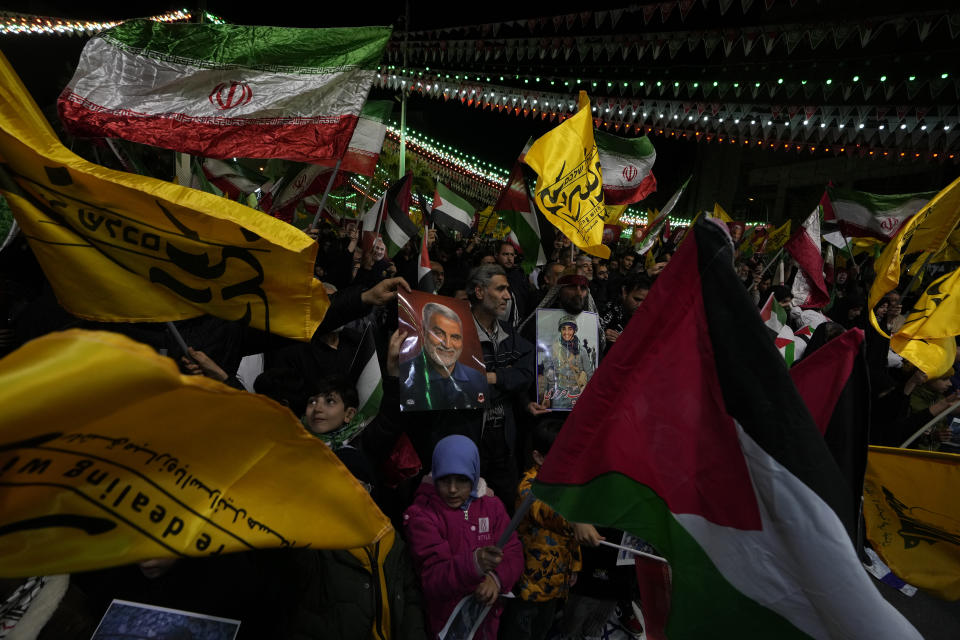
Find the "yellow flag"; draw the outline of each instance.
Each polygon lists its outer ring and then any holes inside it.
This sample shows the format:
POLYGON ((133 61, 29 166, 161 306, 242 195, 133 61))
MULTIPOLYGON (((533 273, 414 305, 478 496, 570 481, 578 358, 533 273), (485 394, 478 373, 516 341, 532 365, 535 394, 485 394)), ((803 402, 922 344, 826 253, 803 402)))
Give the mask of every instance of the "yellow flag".
POLYGON ((525 155, 524 162, 534 169, 538 175, 534 197, 544 216, 577 246, 586 252, 604 258, 610 258, 610 248, 602 244, 602 238, 605 210, 602 189, 602 175, 598 151, 594 139, 591 106, 585 91, 579 93, 578 112, 534 142, 525 155))
POLYGON ((112 170, 90 163, 63 147, 8 63, 0 54, 0 159, 5 165, 0 187, 62 305, 78 317, 109 322, 164 321, 193 317, 206 313, 252 325, 286 337, 309 340, 329 305, 323 286, 312 276, 317 244, 293 226, 224 198, 155 179, 112 170))
POLYGON ((733 220, 725 211, 719 204, 715 203, 713 213, 713 217, 717 218, 721 220, 726 223, 733 222, 733 220))
POLYGON ((765 249, 765 253, 772 253, 780 250, 790 238, 792 221, 788 220, 780 227, 773 230, 769 234, 765 249))
POLYGON ((960 600, 960 503, 957 499, 957 488, 960 484, 960 455, 870 446, 864 485, 864 503, 863 510, 866 526, 866 536, 883 561, 903 580, 948 600, 960 600))
POLYGON ((901 275, 901 260, 903 256, 919 252, 939 252, 944 246, 960 220, 960 177, 934 197, 915 215, 904 224, 894 238, 889 242, 877 261, 875 267, 876 276, 870 291, 868 304, 871 309, 871 322, 881 333, 872 310, 884 295, 898 286, 901 275))
POLYGON ((0 574, 5 577, 68 573, 162 557, 202 556, 267 547, 352 548, 371 544, 390 531, 389 521, 326 445, 306 432, 289 410, 263 396, 238 391, 204 377, 180 375, 173 361, 117 333, 72 330, 37 338, 0 361, 0 574))
POLYGON ((960 335, 960 268, 931 281, 909 312, 901 328, 891 337, 890 348, 925 372, 930 379, 941 377, 953 366, 956 356, 956 347, 954 336, 960 335))
POLYGON ((610 225, 618 225, 620 217, 626 209, 628 205, 624 204, 620 205, 611 205, 607 204, 605 207, 605 212, 603 216, 603 223, 610 225))

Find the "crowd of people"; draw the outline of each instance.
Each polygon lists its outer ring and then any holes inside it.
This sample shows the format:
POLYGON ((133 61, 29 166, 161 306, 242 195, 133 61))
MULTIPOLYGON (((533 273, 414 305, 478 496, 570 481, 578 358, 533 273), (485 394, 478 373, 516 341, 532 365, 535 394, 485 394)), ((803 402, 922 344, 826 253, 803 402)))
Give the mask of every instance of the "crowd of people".
MULTIPOLYGON (((71 327, 119 331, 178 360, 184 374, 205 375, 270 397, 289 408, 309 432, 328 444, 394 523, 394 531, 374 546, 349 550, 277 549, 201 559, 156 559, 129 566, 73 575, 39 638, 86 638, 113 597, 242 620, 241 638, 436 638, 463 597, 492 607, 475 637, 482 640, 560 637, 598 638, 609 620, 618 618, 625 633, 641 631, 632 567, 617 566, 617 551, 600 545, 604 539, 619 544, 624 533, 568 521, 541 502, 535 500, 515 531, 505 536, 511 516, 525 498, 574 401, 537 395, 538 378, 551 375, 537 356, 536 311, 542 309, 562 310, 556 358, 581 362, 580 346, 569 340, 583 311, 598 314, 597 335, 586 336, 600 360, 615 346, 633 315, 644 312, 644 300, 675 249, 669 242, 655 248, 655 259, 644 259, 622 240, 608 261, 578 252, 565 237, 557 241, 546 263, 526 274, 516 245, 474 236, 462 239, 431 229, 427 232, 435 293, 468 302, 482 350, 489 392, 481 407, 401 412, 401 346, 407 335, 397 326, 397 296, 418 281, 419 244, 414 240, 389 259, 381 242, 363 252, 355 224, 341 228, 307 229, 320 245, 314 274, 325 284, 332 304, 310 343, 296 343, 208 315, 175 323, 191 349, 184 355, 163 324, 104 324, 78 320, 60 307, 23 238, 0 255, 5 325, 0 330, 0 350, 7 353, 35 336, 71 327), (361 430, 352 420, 359 405, 357 382, 346 377, 366 331, 373 333, 381 365, 383 393, 379 414, 361 430), (262 353, 262 369, 254 380, 241 380, 241 359, 262 353)), ((872 280, 871 259, 865 255, 827 276, 834 298, 829 308, 813 312, 793 307, 788 277, 777 283, 769 264, 755 256, 737 263, 738 274, 760 309, 772 295, 795 329, 811 326, 807 355, 849 327, 866 331, 866 359, 870 377, 871 443, 896 446, 958 399, 955 373, 930 381, 889 349, 889 341, 869 326, 865 292, 872 280)), ((874 310, 882 328, 895 329, 904 318, 900 295, 891 292, 874 310)), ((917 446, 950 449, 951 432, 946 420, 917 442, 917 446)), ((585 363, 573 375, 590 374, 585 363)))

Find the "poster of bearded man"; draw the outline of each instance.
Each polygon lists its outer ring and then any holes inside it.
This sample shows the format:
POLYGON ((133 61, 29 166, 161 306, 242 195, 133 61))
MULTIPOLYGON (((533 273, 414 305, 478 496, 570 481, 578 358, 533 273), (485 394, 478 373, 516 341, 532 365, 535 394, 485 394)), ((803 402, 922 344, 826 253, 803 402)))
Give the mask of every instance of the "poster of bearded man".
POLYGON ((475 322, 466 301, 414 291, 400 293, 398 300, 398 323, 400 331, 406 333, 399 355, 400 411, 421 411, 483 408, 489 391, 482 351, 475 322))
POLYGON ((599 333, 598 315, 589 311, 573 315, 561 309, 538 309, 537 314, 537 394, 539 403, 554 410, 572 410, 597 367, 598 358, 596 337, 599 333))

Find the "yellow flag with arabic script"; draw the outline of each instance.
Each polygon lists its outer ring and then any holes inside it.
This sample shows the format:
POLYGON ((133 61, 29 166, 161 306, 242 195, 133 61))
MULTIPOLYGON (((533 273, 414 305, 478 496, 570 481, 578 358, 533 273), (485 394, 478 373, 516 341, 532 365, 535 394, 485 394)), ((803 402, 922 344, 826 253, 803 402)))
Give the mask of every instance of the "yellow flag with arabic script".
POLYGON ((580 90, 577 113, 535 141, 526 153, 524 162, 538 173, 534 197, 545 217, 584 252, 603 258, 610 258, 610 248, 602 244, 605 209, 602 188, 603 181, 598 150, 594 141, 592 112, 586 92, 580 90))
POLYGON ((363 488, 322 441, 307 433, 288 409, 263 396, 242 392, 204 377, 180 375, 174 361, 118 333, 74 330, 39 337, 0 360, 0 569, 0 577, 19 577, 81 571, 163 557, 203 556, 268 547, 353 548, 371 544, 390 531, 390 524, 363 488))
POLYGON ((323 286, 312 276, 317 244, 291 225, 224 198, 155 179, 109 169, 90 163, 64 148, 4 57, 0 54, 0 161, 4 164, 0 187, 63 307, 79 317, 106 322, 166 321, 193 317, 208 313, 294 339, 309 340, 329 305, 323 286))
POLYGON ((786 243, 789 239, 791 234, 792 220, 787 220, 784 224, 774 230, 770 231, 765 248, 765 253, 773 253, 780 250, 786 243))
POLYGON ((957 488, 960 484, 960 455, 944 453, 870 446, 864 485, 863 511, 867 538, 880 557, 900 579, 948 600, 960 600, 960 502, 956 498, 957 488))

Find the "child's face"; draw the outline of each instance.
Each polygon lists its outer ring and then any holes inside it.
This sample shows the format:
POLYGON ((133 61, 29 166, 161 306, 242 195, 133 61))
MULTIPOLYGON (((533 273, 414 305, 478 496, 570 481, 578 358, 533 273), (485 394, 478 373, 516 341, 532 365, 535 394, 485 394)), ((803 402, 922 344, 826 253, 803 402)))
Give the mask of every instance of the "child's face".
POLYGON ((325 434, 340 428, 345 423, 350 421, 356 413, 356 408, 346 408, 338 392, 331 392, 311 397, 307 404, 306 413, 307 423, 309 430, 316 434, 325 434))
POLYGON ((453 474, 435 480, 435 485, 438 493, 448 507, 455 508, 461 507, 469 497, 472 489, 472 481, 466 476, 453 474))

